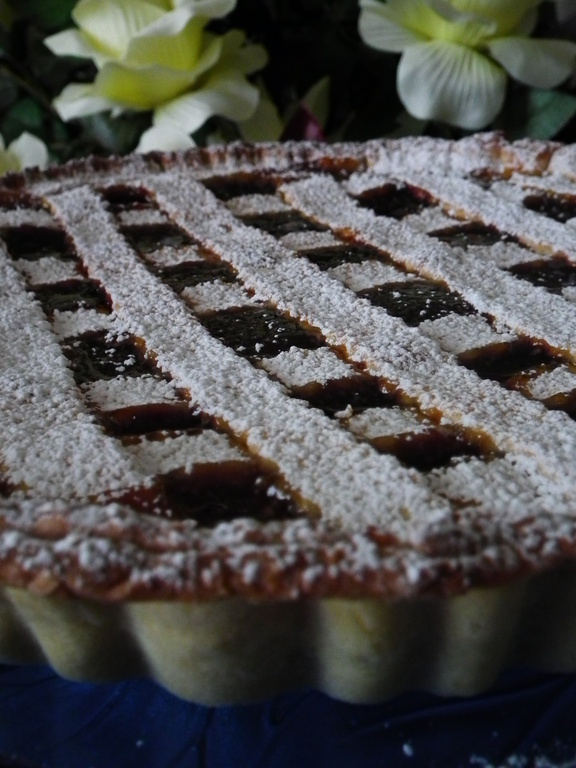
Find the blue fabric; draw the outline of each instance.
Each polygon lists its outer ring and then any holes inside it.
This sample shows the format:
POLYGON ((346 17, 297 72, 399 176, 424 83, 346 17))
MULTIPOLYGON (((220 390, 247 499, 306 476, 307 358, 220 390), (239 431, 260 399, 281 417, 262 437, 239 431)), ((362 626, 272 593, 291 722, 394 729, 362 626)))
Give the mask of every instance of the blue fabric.
POLYGON ((309 690, 281 696, 258 704, 236 707, 207 708, 182 701, 149 681, 141 680, 101 685, 74 683, 58 677, 50 668, 38 666, 22 667, 0 666, 0 765, 31 768, 319 768, 422 768, 446 768, 504 766, 545 768, 551 765, 576 766, 576 676, 546 675, 524 670, 509 672, 493 689, 479 696, 467 698, 444 698, 422 693, 411 693, 378 705, 362 706, 343 703, 309 690))

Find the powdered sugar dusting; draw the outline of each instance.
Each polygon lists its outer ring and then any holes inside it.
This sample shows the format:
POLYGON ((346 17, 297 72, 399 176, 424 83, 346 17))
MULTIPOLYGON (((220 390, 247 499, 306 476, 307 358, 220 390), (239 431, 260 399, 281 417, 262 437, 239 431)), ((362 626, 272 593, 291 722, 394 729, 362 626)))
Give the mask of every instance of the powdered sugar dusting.
POLYGON ((432 172, 422 172, 417 176, 403 176, 404 181, 425 187, 442 205, 448 212, 457 216, 473 218, 495 226, 501 231, 513 234, 526 244, 543 253, 561 252, 576 260, 576 250, 572 233, 559 223, 528 210, 517 201, 504 199, 490 190, 483 190, 472 182, 462 179, 441 177, 432 172))
MULTIPOLYGON (((144 339, 160 368, 169 373, 178 386, 194 393, 194 398, 203 411, 224 421, 235 434, 244 436, 248 447, 277 465, 290 486, 298 488, 304 499, 324 510, 327 519, 333 518, 348 528, 356 529, 382 518, 384 506, 389 508, 389 526, 403 531, 403 537, 420 534, 404 532, 405 524, 401 512, 405 507, 441 510, 444 505, 432 497, 416 475, 406 470, 392 457, 379 455, 368 446, 359 444, 317 411, 308 409, 301 401, 286 399, 281 388, 210 336, 173 293, 159 283, 118 234, 97 196, 86 188, 51 198, 51 204, 71 235, 90 276, 106 285, 116 311, 134 336, 144 339), (147 298, 154 294, 158 301, 151 307, 147 298), (305 465, 315 468, 313 472, 303 473, 305 465), (366 496, 366 486, 373 488, 366 496), (337 480, 333 468, 338 467, 337 480)), ((173 189, 175 179, 166 179, 168 188, 173 189)), ((187 188, 179 191, 190 200, 187 188)), ((222 227, 218 216, 214 226, 222 227)))
POLYGON ((18 260, 15 264, 16 269, 27 277, 31 285, 39 285, 56 283, 72 279, 77 279, 81 277, 77 266, 74 262, 64 261, 54 258, 47 257, 36 261, 32 261, 23 259, 18 260))
POLYGON ((62 311, 56 310, 52 319, 54 333, 59 337, 63 339, 67 337, 78 336, 88 331, 109 331, 118 330, 117 318, 113 313, 109 314, 93 310, 80 308, 75 311, 62 311))
POLYGON ((302 387, 312 383, 324 384, 329 381, 339 380, 353 376, 355 372, 353 368, 342 361, 332 352, 326 348, 310 350, 294 347, 270 359, 263 359, 261 363, 262 367, 275 376, 283 383, 292 387, 302 387))
POLYGON ((179 401, 173 385, 163 380, 155 379, 151 375, 136 377, 126 377, 120 376, 110 380, 99 380, 83 386, 84 395, 89 402, 96 405, 103 410, 108 410, 152 403, 167 403, 179 401))
POLYGON ((500 343, 510 342, 516 339, 515 335, 508 333, 495 331, 484 316, 478 315, 459 316, 453 313, 437 319, 425 321, 418 326, 426 336, 437 341, 443 349, 455 355, 459 354, 465 351, 500 343))
POLYGON ((182 290, 181 295, 195 310, 199 314, 249 305, 254 303, 253 298, 238 284, 224 282, 220 280, 216 280, 208 284, 204 283, 191 287, 187 287, 182 290))
MULTIPOLYGON (((511 146, 492 133, 453 144, 426 138, 324 147, 309 145, 216 148, 189 154, 129 158, 123 163, 95 160, 46 175, 31 171, 23 177, 70 237, 80 262, 2 256, 2 359, 0 429, 8 439, 0 461, 9 486, 1 506, 0 552, 13 581, 49 591, 64 583, 69 591, 114 599, 127 595, 251 595, 261 597, 335 594, 397 596, 446 590, 460 591, 492 574, 539 567, 569 551, 576 536, 573 503, 576 427, 565 413, 551 411, 537 401, 569 391, 574 345, 574 318, 569 285, 556 294, 513 276, 507 269, 560 252, 573 259, 571 229, 523 207, 524 190, 537 189, 549 163, 562 194, 570 194, 570 156, 555 146, 531 141, 511 146), (256 466, 279 474, 273 494, 293 496, 306 509, 306 517, 268 523, 245 518, 206 529, 191 520, 168 520, 102 501, 161 481, 170 474, 220 462, 256 466), (246 359, 209 332, 210 318, 241 307, 276 311, 315 336, 311 349, 291 348, 246 359), (460 356, 480 348, 513 345, 527 339, 546 346, 559 358, 554 368, 530 376, 522 391, 510 391, 460 364, 460 356), (57 340, 72 345, 94 337, 133 340, 155 373, 105 377, 77 386, 57 340), (436 280, 471 306, 447 310, 412 327, 368 298, 374 286, 409 285, 415 278, 436 280), (444 428, 486 447, 487 455, 462 455, 423 473, 376 449, 379 438, 429 434, 444 428), (117 409, 189 402, 212 426, 116 438, 106 434, 96 418, 117 409), (103 287, 113 309, 53 309, 50 326, 28 288, 65 283, 79 271, 103 287), (407 183, 440 202, 399 222, 358 207, 352 196, 369 188, 407 183), (395 405, 334 408, 333 417, 301 400, 302 390, 357 378, 394 400, 395 405), (226 204, 217 200, 198 180, 254 171, 255 164, 285 178, 277 194, 241 196, 226 204), (481 222, 516 236, 528 249, 511 242, 454 247, 432 235, 463 220, 481 222), (194 244, 160 246, 142 258, 117 229, 163 223, 182 227, 194 244), (230 282, 209 276, 174 290, 162 279, 165 270, 204 260, 206 253, 232 268, 230 282), (258 230, 255 215, 283 215, 292 210, 329 229, 273 235, 258 230), (146 192, 150 205, 112 215, 97 190, 129 183, 146 192), (375 257, 351 259, 322 271, 308 254, 364 244, 374 249, 375 257), (514 173, 512 192, 503 182, 487 190, 465 175, 514 173), (30 319, 22 331, 18 318, 25 311, 30 319)), ((55 226, 47 209, 2 212, 1 226, 55 226)))
POLYGON ((32 494, 42 499, 71 499, 86 498, 144 484, 146 477, 137 472, 112 439, 106 437, 83 408, 70 371, 65 364, 59 347, 44 316, 9 263, 3 258, 0 262, 1 284, 0 316, 2 328, 0 362, 2 367, 0 379, 1 399, 10 406, 0 410, 0 430, 3 436, 2 461, 9 469, 11 479, 22 495, 32 494), (22 316, 29 318, 26 325, 22 326, 22 316))
POLYGON ((190 474, 197 465, 208 463, 216 463, 233 461, 246 462, 248 457, 237 448, 233 446, 227 437, 210 430, 206 430, 194 435, 181 434, 176 436, 165 435, 163 440, 156 437, 152 440, 145 437, 126 446, 126 450, 131 454, 142 471, 152 474, 164 474, 177 470, 182 470, 190 474))

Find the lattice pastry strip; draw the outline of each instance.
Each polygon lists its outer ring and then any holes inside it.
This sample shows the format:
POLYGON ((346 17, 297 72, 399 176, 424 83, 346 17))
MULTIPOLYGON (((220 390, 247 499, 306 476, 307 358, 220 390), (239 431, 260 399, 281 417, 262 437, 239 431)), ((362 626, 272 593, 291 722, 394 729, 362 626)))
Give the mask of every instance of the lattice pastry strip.
POLYGON ((573 233, 560 223, 529 210, 524 206, 516 202, 504 199, 490 190, 485 190, 468 180, 455 178, 441 180, 432 172, 424 172, 419 176, 406 176, 402 179, 407 183, 421 185, 451 214, 461 218, 475 219, 496 227, 499 231, 509 233, 540 253, 547 254, 560 252, 570 257, 574 254, 573 233), (517 224, 521 218, 522 228, 517 224))
MULTIPOLYGON (((530 184, 542 183, 542 179, 525 177, 526 189, 503 180, 495 181, 487 188, 465 179, 451 180, 451 184, 465 185, 443 201, 444 209, 454 217, 450 224, 450 218, 437 208, 426 208, 417 214, 406 218, 406 223, 452 245, 472 250, 485 261, 489 260, 510 271, 517 277, 529 280, 558 294, 576 283, 576 267, 570 263, 570 233, 576 209, 573 195, 559 192, 566 189, 568 183, 560 181, 557 192, 554 185, 558 178, 551 177, 546 183, 555 191, 537 194, 530 184), (536 234, 538 217, 548 245, 526 239, 525 235, 519 240, 505 227, 525 213, 531 223, 531 232, 536 234), (456 195, 465 202, 465 209, 459 214, 455 207, 456 195), (443 216, 445 221, 437 226, 428 226, 432 221, 443 216), (474 199, 483 195, 488 198, 476 204, 474 199), (534 247, 530 250, 521 242, 532 243, 534 247)), ((352 194, 378 183, 380 176, 370 173, 354 175, 346 185, 352 194)), ((377 187, 364 193, 374 195, 377 205, 383 190, 377 187)), ((432 181, 429 185, 433 189, 439 186, 432 181)), ((426 185, 426 175, 421 182, 426 185)))
POLYGON ((387 251, 392 258, 426 276, 443 282, 466 299, 479 311, 488 314, 517 333, 544 340, 554 348, 575 354, 573 335, 568 331, 572 310, 561 298, 538 292, 490 263, 482 263, 470 256, 466 251, 455 258, 452 248, 414 231, 404 223, 376 216, 369 210, 359 210, 352 199, 330 178, 316 178, 286 187, 285 193, 297 208, 342 231, 354 232, 359 240, 387 251))
POLYGON ((11 483, 25 494, 32 492, 45 499, 93 498, 146 484, 147 478, 135 469, 113 440, 104 436, 94 421, 84 409, 70 371, 66 366, 60 349, 40 308, 26 291, 23 281, 8 261, 2 260, 0 264, 2 297, 0 308, 3 332, 1 338, 2 398, 13 407, 2 410, 0 428, 5 439, 2 461, 8 467, 11 483), (25 326, 20 325, 23 315, 29 318, 25 326))
POLYGON ((36 261, 31 261, 23 259, 16 262, 15 266, 27 279, 31 285, 41 285, 52 284, 81 278, 75 262, 65 261, 49 257, 45 257, 36 261))
MULTIPOLYGON (((529 464, 534 461, 545 474, 555 477, 561 486, 565 481, 566 472, 571 473, 571 459, 576 433, 561 414, 543 414, 538 404, 526 402, 489 381, 480 381, 474 374, 451 361, 427 339, 406 329, 402 322, 357 299, 327 276, 325 281, 313 266, 294 256, 266 234, 242 227, 222 214, 216 215, 217 206, 205 192, 189 178, 183 176, 178 183, 186 190, 185 199, 202 200, 202 216, 192 207, 177 207, 170 193, 173 182, 160 178, 151 178, 145 182, 157 195, 159 201, 177 222, 215 252, 230 261, 241 279, 260 299, 273 301, 285 311, 320 329, 330 344, 346 349, 349 359, 363 363, 371 373, 381 377, 417 400, 423 411, 439 409, 447 419, 490 436, 501 450, 513 452, 529 464), (543 418, 558 425, 553 429, 562 439, 547 440, 539 429, 530 429, 530 422, 539 423, 543 418), (382 347, 381 338, 387 338, 386 349, 382 347)), ((364 223, 364 218, 357 219, 354 203, 338 196, 336 184, 327 178, 290 185, 290 199, 302 210, 348 232, 364 223), (329 213, 336 210, 341 217, 339 225, 329 213), (320 189, 328 195, 321 201, 316 198, 320 189)), ((381 236, 373 245, 390 250, 390 241, 381 236)), ((378 224, 373 216, 366 211, 368 225, 375 229, 378 224)), ((437 247, 446 257, 453 249, 437 247)), ((363 230, 362 239, 370 241, 369 234, 363 230)))
MULTIPOLYGON (((477 251, 471 248, 464 252, 458 251, 455 255, 450 247, 441 243, 427 245, 422 235, 408 233, 404 232, 404 242, 395 249, 390 247, 390 238, 388 242, 389 254, 403 260, 412 259, 411 252, 426 252, 427 273, 444 280, 455 290, 467 283, 468 291, 462 291, 477 308, 491 315, 500 326, 517 329, 537 339, 542 339, 552 346, 560 346, 561 341, 568 345, 572 344, 572 335, 568 331, 571 313, 570 308, 548 293, 535 292, 529 285, 509 276, 497 269, 493 260, 479 260, 477 251), (517 303, 528 309, 519 323, 514 323, 517 303), (503 293, 506 304, 503 308, 498 300, 503 293), (559 340, 554 334, 559 330, 566 339, 559 340), (533 315, 538 324, 535 328, 529 315, 533 315), (558 329, 559 321, 566 323, 563 329, 558 329), (496 302, 490 295, 496 293, 496 302), (455 271, 462 276, 454 275, 455 271)), ((378 218, 378 222, 382 227, 383 232, 369 242, 384 248, 386 233, 390 237, 390 232, 398 243, 403 224, 378 218)), ((350 220, 356 215, 356 229, 360 231, 358 217, 364 224, 361 235, 362 239, 369 239, 371 212, 351 210, 352 203, 342 195, 340 202, 343 208, 347 206, 350 211, 350 220)), ((437 335, 434 323, 425 323, 419 327, 422 332, 438 339, 443 347, 449 349, 452 341, 441 333, 437 335)), ((492 341, 486 339, 487 344, 497 344, 508 339, 494 334, 492 341)), ((471 319, 460 321, 460 327, 464 327, 471 319)), ((437 321, 441 328, 444 323, 451 322, 449 317, 446 322, 437 321)), ((315 212, 323 220, 317 206, 315 212)), ((534 364, 527 360, 526 365, 534 364)))
MULTIPOLYGON (((78 392, 68 387, 70 400, 75 401, 78 412, 74 425, 59 425, 51 433, 55 463, 60 459, 71 465, 71 459, 61 457, 61 446, 69 442, 78 460, 68 479, 74 484, 83 472, 82 463, 92 469, 102 484, 97 489, 86 482, 76 484, 74 493, 70 494, 65 483, 43 496, 82 504, 97 496, 102 499, 125 498, 138 505, 160 513, 168 500, 171 515, 187 481, 186 476, 194 477, 196 482, 208 473, 209 487, 212 470, 203 469, 219 462, 223 472, 231 473, 236 495, 243 494, 252 505, 254 516, 269 510, 280 516, 291 509, 282 503, 269 504, 261 495, 275 487, 239 448, 229 444, 224 436, 209 429, 196 430, 191 433, 156 433, 153 441, 145 441, 137 448, 129 444, 123 447, 104 435, 93 436, 100 431, 97 424, 91 419, 92 429, 87 433, 82 418, 82 400, 78 392), (93 449, 99 450, 99 460, 92 461, 81 446, 87 441, 93 441, 93 449), (121 488, 114 485, 114 471, 124 474, 121 488), (241 471, 233 468, 239 463, 247 468, 241 471)), ((87 344, 112 342, 121 337, 118 317, 105 311, 79 309, 50 312, 64 349, 72 354, 72 369, 75 377, 85 383, 81 385, 87 407, 105 427, 107 433, 119 437, 153 429, 155 424, 201 425, 190 405, 164 380, 145 373, 137 376, 92 379, 94 375, 110 376, 109 371, 129 370, 136 360, 131 358, 130 347, 122 342, 116 354, 113 346, 101 348, 102 361, 86 362, 77 350, 87 344), (104 357, 113 352, 116 359, 104 357)), ((211 514, 204 522, 216 525, 227 512, 224 499, 209 488, 196 500, 197 518, 205 507, 211 514)), ((36 468, 18 454, 9 450, 5 464, 19 463, 18 470, 32 476, 36 468)), ((12 466, 5 466, 12 488, 12 498, 30 493, 27 484, 20 489, 14 487, 19 475, 12 466)), ((33 423, 28 427, 31 443, 41 444, 37 425, 33 423)), ((35 456, 39 477, 48 458, 39 450, 35 456)), ((31 274, 27 276, 36 296, 43 294, 46 284, 35 285, 31 274)), ((51 257, 37 256, 31 251, 31 258, 23 260, 26 264, 38 264, 51 257)), ((47 346, 57 351, 46 327, 47 338, 44 345, 38 340, 37 347, 47 346)), ((16 311, 17 297, 6 306, 7 316, 16 311)), ((14 373, 18 381, 18 371, 9 368, 3 373, 7 381, 14 373)), ((43 242, 30 236, 30 247, 38 242, 41 255, 43 242)), ((15 243, 19 243, 17 228, 12 228, 15 243)), ((57 296, 60 287, 56 282, 52 289, 57 296)), ((44 478, 46 488, 54 479, 44 478)), ((79 263, 68 258, 60 263, 79 263)), ((4 265, 10 271, 10 263, 4 265)))
POLYGON ((50 204, 67 229, 90 276, 106 285, 116 311, 134 336, 146 340, 147 349, 162 370, 169 372, 177 386, 190 391, 192 397, 207 414, 221 421, 237 435, 242 435, 249 447, 278 467, 290 487, 296 488, 306 504, 323 509, 325 520, 337 519, 347 527, 362 527, 382 515, 383 488, 395 487, 398 491, 387 494, 386 504, 390 509, 392 531, 397 528, 403 537, 409 535, 401 510, 408 508, 425 508, 428 515, 443 514, 445 505, 431 496, 416 475, 404 469, 393 457, 375 454, 368 446, 358 445, 349 435, 318 412, 309 409, 297 400, 287 400, 277 385, 211 337, 170 290, 160 285, 116 231, 99 198, 86 188, 50 198, 50 204), (302 476, 304 456, 319 471, 302 476), (151 308, 147 297, 153 293, 158 298, 151 308), (365 492, 367 481, 374 491, 367 498, 365 492), (362 467, 361 483, 354 467, 362 467), (339 467, 337 480, 333 474, 333 467, 339 467), (99 232, 98 243, 92 235, 95 231, 99 232), (311 423, 316 431, 312 436, 311 423))
MULTIPOLYGON (((110 380, 100 380, 82 385, 89 404, 99 413, 103 412, 108 429, 115 423, 115 411, 127 410, 146 401, 148 410, 155 410, 159 406, 153 404, 162 401, 174 402, 172 390, 166 388, 166 383, 145 375, 134 378, 118 378, 110 380)), ((140 468, 148 470, 151 477, 165 470, 170 472, 179 467, 175 464, 168 465, 160 459, 165 455, 174 456, 173 446, 179 445, 184 441, 190 448, 198 443, 208 445, 198 440, 182 436, 175 440, 166 438, 152 442, 144 441, 134 455, 140 468), (149 449, 142 453, 142 448, 151 445, 155 449, 151 454, 149 449)), ((70 316, 64 337, 70 337, 77 333, 95 332, 89 321, 96 320, 94 313, 78 310, 66 313, 70 316), (78 325, 77 314, 83 319, 78 325)), ((340 362, 341 368, 334 373, 334 367, 339 361, 335 358, 336 363, 329 366, 328 375, 339 377, 354 374, 346 371, 346 367, 340 362)), ((219 460, 226 462, 232 459, 225 453, 220 452, 219 460)), ((183 465, 190 471, 189 461, 184 451, 183 465)), ((68 346, 74 347, 78 342, 68 338, 67 342, 68 346)), ((125 429, 125 413, 120 426, 125 429)), ((196 450, 197 460, 203 463, 196 450)), ((209 457, 204 457, 204 461, 210 461, 209 457)), ((140 419, 135 426, 142 424, 140 419)), ((329 350, 319 350, 327 353, 329 350)))
POLYGON ((117 316, 113 313, 104 313, 94 310, 78 308, 74 311, 68 310, 65 311, 55 310, 52 319, 52 328, 57 337, 63 340, 69 337, 79 336, 88 332, 105 332, 116 333, 120 331, 117 316))
MULTIPOLYGON (((511 242, 495 241, 493 245, 468 245, 468 238, 473 243, 476 235, 468 223, 459 229, 465 234, 462 242, 469 258, 477 263, 512 268, 517 278, 525 275, 536 285, 545 285, 555 293, 568 297, 570 288, 556 288, 569 280, 576 279, 576 270, 573 278, 563 263, 538 261, 541 257, 511 242)), ((467 350, 514 341, 514 336, 507 333, 494 333, 484 319, 479 316, 465 316, 450 315, 435 320, 422 322, 419 326, 420 331, 437 340, 443 348, 459 355, 467 350), (470 326, 468 341, 464 332, 465 326, 470 326)), ((455 226, 428 232, 446 242, 460 244, 459 235, 453 238, 451 233, 458 233, 459 228, 455 226)), ((425 213, 434 209, 426 209, 422 213, 408 217, 405 221, 418 229, 428 230, 420 225, 420 220, 435 220, 425 213)), ((529 395, 553 403, 547 397, 535 395, 528 384, 524 385, 520 376, 520 381, 512 385, 529 395)), ((507 315, 497 315, 493 306, 488 309, 501 326, 506 324, 507 315)), ((530 303, 531 309, 538 299, 546 307, 550 300, 537 295, 530 303)), ((498 235, 496 229, 494 233, 479 231, 480 240, 498 235)), ((510 290, 526 293, 526 285, 522 289, 509 282, 510 290)), ((368 173, 369 184, 376 184, 379 177, 368 173)), ((463 257, 458 253, 453 260, 462 265, 463 257)), ((533 366, 537 361, 526 358, 526 366, 533 366)), ((565 307, 561 318, 568 320, 568 314, 565 307)), ((468 354, 461 359, 473 360, 468 354)), ((568 410, 568 402, 565 398, 564 408, 568 410)), ((572 389, 567 381, 568 392, 572 389)), ((496 279, 490 268, 489 273, 496 279)), ((548 324, 553 327, 553 319, 548 324)), ((542 315, 546 313, 543 306, 542 315)), ((550 340, 550 334, 545 338, 550 340)), ((557 314, 558 307, 554 306, 557 314)))

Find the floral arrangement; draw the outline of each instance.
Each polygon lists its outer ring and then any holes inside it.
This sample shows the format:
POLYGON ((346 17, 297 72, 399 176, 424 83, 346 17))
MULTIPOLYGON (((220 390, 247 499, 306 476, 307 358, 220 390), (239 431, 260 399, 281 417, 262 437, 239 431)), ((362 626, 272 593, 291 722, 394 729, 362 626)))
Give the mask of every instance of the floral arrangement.
POLYGON ((457 137, 478 129, 499 128, 512 137, 576 139, 576 0, 249 0, 0 0, 0 173, 89 154, 123 154, 133 151, 168 150, 238 139, 253 141, 310 138, 329 141, 418 134, 457 137))

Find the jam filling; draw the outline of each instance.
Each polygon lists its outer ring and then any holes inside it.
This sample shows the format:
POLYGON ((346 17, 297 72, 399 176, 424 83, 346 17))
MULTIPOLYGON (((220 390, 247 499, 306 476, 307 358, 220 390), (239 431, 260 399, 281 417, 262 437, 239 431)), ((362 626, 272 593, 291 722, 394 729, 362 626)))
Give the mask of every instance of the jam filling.
POLYGON ((321 249, 316 249, 308 251, 300 251, 299 255, 304 257, 315 264, 323 271, 337 267, 345 263, 358 264, 368 260, 389 261, 384 253, 373 248, 362 246, 352 245, 348 246, 344 245, 321 249))
POLYGON ((541 401, 546 407, 552 410, 560 410, 566 413, 573 419, 576 419, 576 391, 560 393, 551 396, 541 401))
POLYGON ((499 242, 513 242, 519 244, 518 240, 509 234, 500 232, 496 227, 484 225, 478 222, 473 222, 457 226, 449 227, 431 232, 430 231, 429 235, 454 247, 460 247, 465 249, 471 246, 491 246, 499 242))
POLYGON ((79 385, 101 379, 111 379, 121 375, 126 376, 137 376, 156 372, 153 365, 146 359, 138 346, 128 337, 119 338, 111 336, 105 331, 90 331, 79 336, 67 339, 62 345, 63 351, 69 362, 77 384, 79 385))
POLYGON ((87 309, 94 309, 105 312, 110 312, 110 303, 107 295, 97 282, 89 280, 71 279, 54 284, 40 286, 34 289, 34 293, 40 302, 45 313, 50 317, 57 311, 73 311, 80 308, 87 309))
POLYGON ((424 208, 431 207, 434 203, 427 192, 416 187, 404 186, 397 186, 393 184, 386 184, 380 187, 363 192, 356 199, 360 206, 371 209, 376 215, 389 217, 399 220, 409 215, 420 213, 424 208))
POLYGON ((434 320, 452 313, 467 315, 476 313, 474 308, 459 295, 450 291, 441 284, 425 280, 419 279, 405 282, 389 283, 359 292, 359 296, 369 299, 374 305, 382 307, 391 315, 402 319, 408 326, 417 326, 425 320, 434 320))
POLYGON ((220 176, 204 179, 202 182, 206 188, 210 191, 219 199, 223 201, 227 201, 237 197, 253 194, 275 195, 276 191, 276 182, 271 178, 265 176, 246 173, 238 173, 238 174, 227 176, 220 176))
POLYGON ((5 242, 11 256, 15 259, 37 260, 48 256, 64 260, 74 260, 75 256, 63 230, 47 227, 39 227, 31 225, 23 225, 21 226, 4 228, 1 233, 2 238, 5 242))
POLYGON ((223 263, 204 261, 197 261, 195 262, 186 262, 172 266, 162 268, 157 272, 161 278, 169 287, 178 292, 187 287, 191 287, 205 282, 217 280, 224 282, 231 283, 235 281, 235 273, 230 267, 223 263))
POLYGON ((533 194, 527 196, 523 201, 524 206, 528 209, 544 215, 561 223, 564 223, 576 216, 576 197, 569 196, 563 197, 557 195, 547 194, 533 194))
POLYGON ((233 349, 240 355, 246 357, 273 357, 293 346, 305 349, 316 349, 323 343, 319 337, 308 331, 295 321, 272 309, 246 307, 238 309, 226 310, 203 316, 201 321, 211 334, 233 349))
POLYGON ((293 519, 303 514, 295 502, 277 489, 274 476, 263 474, 260 467, 250 462, 228 462, 216 464, 206 464, 197 466, 190 475, 179 469, 162 477, 166 514, 175 519, 193 519, 202 527, 212 527, 220 523, 241 518, 248 518, 263 522, 293 519))
POLYGON ((491 188, 492 184, 498 181, 506 181, 507 175, 485 168, 473 171, 469 176, 470 180, 474 182, 479 186, 487 190, 491 188))
POLYGON ((560 294, 563 288, 576 285, 576 265, 571 264, 567 259, 559 257, 553 259, 539 261, 517 265, 508 270, 519 279, 526 280, 536 286, 544 288, 551 293, 560 294))
POLYGON ((164 430, 187 430, 202 427, 205 421, 205 417, 185 402, 178 403, 155 403, 143 405, 126 407, 100 413, 100 420, 107 432, 113 436, 118 437, 141 435, 164 430))
POLYGON ((140 188, 120 185, 105 188, 100 191, 107 204, 110 211, 115 215, 127 210, 137 210, 152 209, 156 207, 155 203, 147 191, 140 188))
POLYGON ((265 214, 243 217, 242 220, 248 225, 262 230, 278 238, 291 233, 310 231, 326 231, 326 227, 315 222, 295 211, 286 211, 275 213, 265 214))
POLYGON ((422 433, 383 437, 370 440, 375 448, 383 453, 390 453, 394 455, 407 466, 422 471, 427 471, 448 465, 454 457, 471 456, 478 457, 482 455, 481 447, 471 442, 459 431, 455 427, 443 426, 430 429, 422 433))
POLYGON ((0 497, 5 498, 9 497, 15 489, 13 485, 8 478, 0 473, 0 497))
POLYGON ((544 346, 531 343, 531 341, 522 339, 512 342, 491 345, 480 349, 467 351, 459 355, 459 361, 468 368, 472 369, 482 378, 494 380, 509 388, 517 388, 514 377, 540 367, 548 365, 555 360, 552 355, 544 346))
POLYGON ((192 244, 193 240, 182 230, 173 224, 168 223, 164 224, 134 225, 120 227, 120 230, 135 250, 142 254, 147 254, 164 247, 169 247, 177 249, 192 244))
POLYGON ((297 389, 292 389, 292 394, 301 399, 305 399, 311 406, 319 408, 329 417, 333 418, 351 408, 353 414, 357 414, 369 408, 391 407, 397 404, 397 399, 391 394, 381 389, 377 379, 368 375, 359 377, 330 381, 323 385, 313 384, 297 389))

